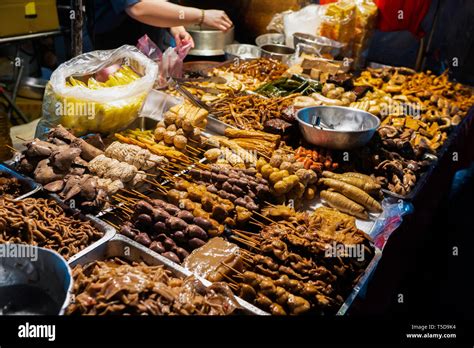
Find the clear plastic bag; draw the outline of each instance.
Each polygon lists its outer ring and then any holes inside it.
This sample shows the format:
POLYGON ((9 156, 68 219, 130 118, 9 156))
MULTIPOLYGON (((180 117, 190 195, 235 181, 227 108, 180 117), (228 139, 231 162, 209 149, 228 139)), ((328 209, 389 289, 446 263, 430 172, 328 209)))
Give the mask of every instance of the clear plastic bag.
POLYGON ((183 63, 185 58, 192 47, 191 42, 185 44, 177 47, 169 47, 163 54, 155 43, 146 35, 138 40, 137 48, 148 57, 156 62, 159 67, 159 71, 155 86, 158 89, 167 87, 169 77, 170 78, 181 78, 183 75, 183 63))
POLYGON ((298 11, 289 13, 284 16, 283 20, 285 37, 286 41, 286 45, 294 47, 293 34, 297 32, 311 34, 316 35, 320 27, 321 21, 326 9, 325 6, 315 5, 309 5, 298 11))
POLYGON ((46 88, 43 104, 43 115, 36 129, 36 136, 41 138, 51 128, 60 124, 69 129, 76 135, 83 135, 91 132, 105 134, 110 134, 127 126, 137 117, 146 97, 152 88, 158 74, 158 66, 133 46, 125 45, 114 50, 96 51, 82 54, 62 64, 54 71, 46 88), (110 83, 104 83, 91 77, 116 64, 120 65, 125 70, 116 72, 110 76, 110 83), (135 75, 133 79, 124 74, 124 71, 135 75), (81 82, 81 78, 89 78, 87 83, 81 82), (120 84, 117 76, 121 76, 120 84))

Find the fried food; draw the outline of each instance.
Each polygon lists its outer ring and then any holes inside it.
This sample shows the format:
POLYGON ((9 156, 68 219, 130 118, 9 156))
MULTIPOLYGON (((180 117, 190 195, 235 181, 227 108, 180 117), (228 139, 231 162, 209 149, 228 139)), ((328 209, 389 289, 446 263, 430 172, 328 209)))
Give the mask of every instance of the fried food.
POLYGON ((206 287, 197 279, 192 276, 184 279, 176 277, 172 272, 161 265, 155 266, 150 266, 143 263, 130 263, 117 259, 110 259, 105 261, 95 261, 85 266, 78 265, 73 269, 74 285, 73 292, 76 300, 66 310, 66 315, 209 315, 227 315, 231 314, 240 307, 229 288, 225 285, 218 283, 206 287))
POLYGON ((3 196, 0 200, 0 243, 13 243, 34 245, 54 250, 61 254, 64 258, 68 259, 102 237, 103 233, 95 228, 90 222, 81 220, 67 213, 54 200, 39 198, 27 198, 16 202, 3 196))

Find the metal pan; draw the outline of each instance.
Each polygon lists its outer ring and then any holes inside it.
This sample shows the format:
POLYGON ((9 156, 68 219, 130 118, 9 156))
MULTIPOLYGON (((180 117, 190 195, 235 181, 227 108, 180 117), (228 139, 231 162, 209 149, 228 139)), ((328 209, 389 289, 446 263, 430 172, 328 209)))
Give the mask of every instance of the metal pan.
POLYGON ((456 140, 463 128, 473 122, 474 118, 474 106, 471 107, 464 118, 459 125, 456 126, 449 135, 447 139, 441 147, 436 154, 438 160, 433 161, 429 166, 425 172, 420 175, 415 186, 411 192, 404 196, 395 193, 385 189, 382 191, 386 194, 393 197, 409 201, 413 201, 418 194, 423 188, 429 179, 434 170, 437 168, 438 164, 441 160, 446 154, 448 150, 456 140))
POLYGON ((96 229, 104 233, 101 238, 85 248, 78 253, 69 258, 68 263, 70 263, 92 250, 97 246, 113 238, 118 232, 110 225, 96 217, 90 214, 86 215, 83 214, 77 209, 72 208, 62 201, 57 195, 53 194, 46 194, 50 197, 56 201, 66 212, 71 212, 76 214, 76 217, 84 221, 90 221, 96 229))
POLYGON ((14 199, 15 201, 23 199, 30 196, 34 194, 42 189, 42 185, 41 185, 30 178, 22 175, 13 170, 6 165, 0 164, 0 172, 6 174, 10 177, 17 178, 21 182, 23 194, 19 196, 14 199))
POLYGON ((382 256, 382 251, 378 248, 374 246, 375 250, 374 256, 364 272, 360 277, 353 289, 339 310, 336 314, 337 316, 341 316, 345 315, 350 308, 352 304, 362 290, 364 290, 371 278, 382 256))
MULTIPOLYGON (((207 288, 211 283, 160 255, 124 236, 118 234, 110 240, 98 243, 86 253, 83 253, 74 259, 68 262, 71 268, 77 265, 84 265, 91 262, 99 260, 103 260, 114 257, 120 257, 129 261, 144 262, 149 265, 161 265, 173 272, 175 276, 182 278, 190 276, 194 276, 202 282, 207 288)), ((238 297, 235 297, 245 314, 258 315, 268 315, 268 314, 238 297)))

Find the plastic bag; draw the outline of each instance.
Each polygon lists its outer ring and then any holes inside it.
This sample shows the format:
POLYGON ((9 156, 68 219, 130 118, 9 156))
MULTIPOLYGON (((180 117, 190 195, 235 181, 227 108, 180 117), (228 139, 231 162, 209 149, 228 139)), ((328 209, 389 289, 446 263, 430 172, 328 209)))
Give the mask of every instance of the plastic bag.
POLYGON ((183 61, 192 47, 191 42, 175 47, 169 47, 163 54, 155 43, 146 35, 138 40, 137 48, 143 53, 158 64, 159 68, 158 76, 155 84, 155 88, 165 88, 168 84, 167 82, 170 77, 175 78, 182 78, 183 74, 183 61))
POLYGON ((158 46, 145 34, 145 35, 138 40, 137 47, 139 50, 149 58, 156 62, 162 59, 162 53, 158 46))
POLYGON ((169 77, 176 78, 182 78, 183 74, 183 63, 184 59, 188 53, 191 48, 191 42, 185 45, 180 47, 170 47, 164 52, 161 60, 159 63, 159 76, 155 87, 159 88, 163 88, 167 86, 167 82, 169 77))
POLYGON ((36 136, 42 138, 51 128, 60 124, 69 129, 76 135, 83 135, 91 132, 105 134, 109 134, 127 126, 136 118, 146 97, 152 88, 157 76, 158 66, 133 46, 125 45, 114 50, 94 51, 80 55, 62 64, 54 71, 46 88, 43 103, 43 116, 36 129, 36 136), (98 81, 91 76, 115 64, 120 64, 125 70, 110 75, 110 80, 106 83, 98 81), (139 77, 131 79, 127 74, 132 73, 139 77), (80 78, 88 78, 88 82, 84 83, 80 78))
POLYGON ((272 32, 280 33, 284 33, 284 18, 286 15, 294 13, 294 11, 290 10, 288 10, 274 15, 269 23, 266 28, 267 31, 272 32))
POLYGON ((145 117, 154 119, 159 121, 163 119, 163 114, 167 111, 173 106, 184 103, 184 98, 179 98, 163 92, 162 91, 152 90, 149 94, 140 113, 140 117, 145 117))
POLYGON ((294 47, 293 34, 297 32, 311 34, 316 35, 321 23, 322 17, 325 11, 325 7, 317 5, 309 5, 298 11, 289 13, 285 15, 283 19, 284 26, 284 30, 286 41, 286 45, 294 47))

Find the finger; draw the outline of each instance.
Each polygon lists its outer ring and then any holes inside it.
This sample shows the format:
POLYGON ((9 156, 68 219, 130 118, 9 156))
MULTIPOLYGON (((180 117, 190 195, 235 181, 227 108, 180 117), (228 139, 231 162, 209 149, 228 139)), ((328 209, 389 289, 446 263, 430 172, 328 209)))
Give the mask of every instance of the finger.
POLYGON ((223 18, 223 20, 229 27, 229 28, 233 26, 233 22, 227 17, 223 18))
POLYGON ((225 31, 226 30, 230 29, 232 25, 224 21, 220 23, 222 24, 221 25, 225 27, 225 31))

